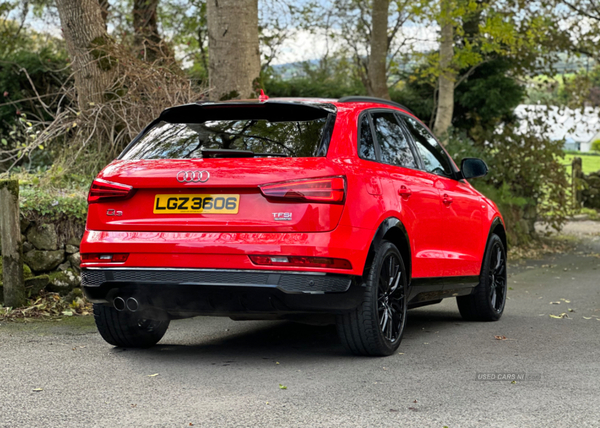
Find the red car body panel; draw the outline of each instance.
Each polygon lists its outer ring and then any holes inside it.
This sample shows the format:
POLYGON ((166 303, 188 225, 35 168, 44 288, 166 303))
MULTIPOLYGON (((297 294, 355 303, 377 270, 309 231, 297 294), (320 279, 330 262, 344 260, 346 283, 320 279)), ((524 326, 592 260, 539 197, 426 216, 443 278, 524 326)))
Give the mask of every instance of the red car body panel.
POLYGON ((478 276, 480 272, 487 238, 493 225, 501 216, 494 204, 479 193, 466 181, 442 177, 417 169, 405 168, 359 158, 357 147, 357 125, 360 114, 369 108, 396 111, 414 117, 410 112, 386 104, 358 102, 354 103, 309 99, 310 103, 327 102, 337 107, 336 119, 326 157, 132 160, 115 160, 98 175, 99 179, 132 186, 134 195, 127 199, 101 201, 90 204, 85 234, 81 246, 81 253, 129 253, 126 263, 82 261, 81 268, 184 268, 322 272, 359 276, 363 274, 371 245, 384 221, 391 218, 398 219, 407 231, 410 248, 410 278, 428 278, 478 276), (292 180, 344 176, 346 185, 344 204, 308 203, 269 199, 262 194, 259 186, 292 180), (240 196, 238 214, 153 214, 154 199, 156 194, 235 194, 240 196), (255 265, 248 255, 327 257, 346 260, 351 263, 351 269, 255 265), (210 171, 210 179, 205 183, 179 183, 175 177, 182 170, 210 171), (279 222, 274 213, 289 213, 291 220, 279 222))

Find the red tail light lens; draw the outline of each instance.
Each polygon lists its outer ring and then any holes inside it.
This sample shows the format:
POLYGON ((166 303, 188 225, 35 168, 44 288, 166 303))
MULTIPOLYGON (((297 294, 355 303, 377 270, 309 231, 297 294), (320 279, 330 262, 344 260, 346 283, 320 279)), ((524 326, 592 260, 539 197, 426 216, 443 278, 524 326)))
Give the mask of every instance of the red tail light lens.
POLYGON ((118 262, 121 263, 125 262, 128 258, 129 254, 127 253, 99 254, 101 253, 81 253, 80 258, 81 262, 92 263, 118 262))
POLYGON ((89 204, 106 200, 127 199, 133 195, 133 187, 128 185, 106 181, 101 179, 95 179, 91 185, 87 200, 89 204))
POLYGON ((249 257, 254 264, 259 265, 284 266, 291 266, 314 267, 340 269, 352 269, 352 265, 348 260, 342 259, 319 257, 291 256, 279 256, 257 255, 250 255, 249 257))
POLYGON ((277 198, 293 200, 304 202, 339 204, 343 204, 345 197, 346 182, 344 177, 328 177, 324 178, 299 180, 294 181, 270 184, 259 186, 263 195, 268 198, 277 198))

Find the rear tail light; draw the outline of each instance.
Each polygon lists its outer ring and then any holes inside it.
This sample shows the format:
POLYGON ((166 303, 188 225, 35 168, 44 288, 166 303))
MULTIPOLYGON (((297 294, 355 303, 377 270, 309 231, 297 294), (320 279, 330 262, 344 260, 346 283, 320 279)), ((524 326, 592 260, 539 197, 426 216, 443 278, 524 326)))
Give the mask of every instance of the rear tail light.
POLYGON ((249 257, 254 264, 259 265, 282 266, 320 267, 321 268, 346 269, 352 269, 352 265, 348 260, 342 259, 319 257, 291 256, 280 256, 258 255, 250 255, 249 257))
POLYGON ((276 198, 305 202, 337 204, 343 204, 345 197, 346 182, 344 177, 336 176, 338 177, 330 177, 315 179, 308 179, 269 184, 259 186, 263 195, 268 198, 276 198))
POLYGON ((91 185, 87 200, 89 204, 108 200, 123 199, 127 199, 132 196, 134 191, 133 187, 128 185, 106 181, 101 179, 95 179, 91 185))
POLYGON ((117 262, 121 263, 125 262, 128 258, 129 254, 127 253, 115 253, 111 254, 99 253, 81 253, 80 258, 81 262, 90 263, 100 263, 111 262, 115 263, 117 262))

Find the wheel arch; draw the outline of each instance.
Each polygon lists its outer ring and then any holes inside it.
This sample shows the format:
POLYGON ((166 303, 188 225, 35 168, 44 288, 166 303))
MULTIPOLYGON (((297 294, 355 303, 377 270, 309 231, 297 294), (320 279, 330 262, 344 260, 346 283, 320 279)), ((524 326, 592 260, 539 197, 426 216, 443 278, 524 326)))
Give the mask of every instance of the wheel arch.
POLYGON ((490 227, 490 230, 488 234, 488 241, 492 233, 498 235, 502 241, 503 245, 504 245, 505 251, 508 251, 507 237, 505 227, 501 217, 495 217, 490 227))
POLYGON ((411 280, 412 264, 410 240, 407 231, 403 223, 397 218, 393 217, 389 217, 381 222, 375 233, 370 245, 369 250, 363 272, 363 276, 370 267, 372 263, 376 249, 380 246, 383 241, 386 240, 394 244, 398 249, 403 259, 406 271, 408 284, 411 280))
POLYGON ((490 226, 486 242, 485 249, 481 263, 480 275, 483 268, 483 264, 487 255, 487 250, 489 241, 492 235, 493 234, 497 235, 501 240, 504 247, 506 253, 508 252, 507 237, 505 227, 502 218, 498 216, 493 219, 493 220, 490 226))

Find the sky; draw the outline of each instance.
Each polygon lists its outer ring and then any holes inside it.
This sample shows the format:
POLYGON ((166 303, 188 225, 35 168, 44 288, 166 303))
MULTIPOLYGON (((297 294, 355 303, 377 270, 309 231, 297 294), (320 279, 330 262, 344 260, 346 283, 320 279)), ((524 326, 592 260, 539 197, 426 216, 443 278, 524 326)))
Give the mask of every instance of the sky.
MULTIPOLYGON (((272 64, 277 65, 301 61, 306 61, 321 58, 326 54, 328 46, 327 37, 321 32, 310 32, 306 30, 294 30, 293 34, 284 41, 272 64)), ((407 25, 403 30, 403 34, 399 34, 396 38, 396 44, 404 37, 411 40, 403 49, 405 51, 412 49, 423 51, 429 51, 437 48, 437 38, 438 26, 432 26, 428 27, 415 25, 407 25)), ((341 45, 335 42, 329 41, 329 50, 333 51, 341 45)), ((396 46, 392 46, 392 51, 396 46)), ((361 53, 366 55, 366 51, 361 53)))

